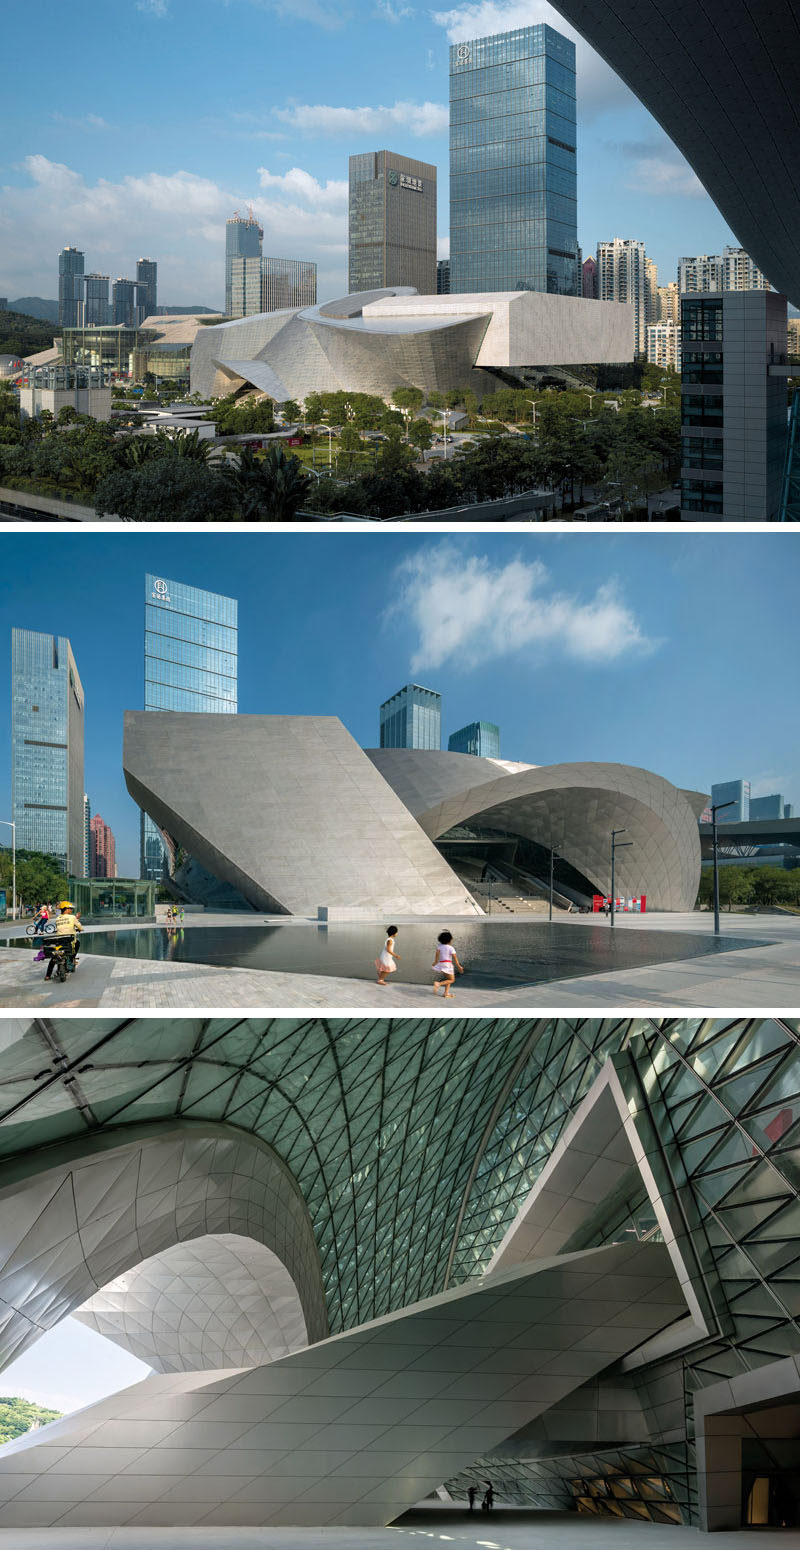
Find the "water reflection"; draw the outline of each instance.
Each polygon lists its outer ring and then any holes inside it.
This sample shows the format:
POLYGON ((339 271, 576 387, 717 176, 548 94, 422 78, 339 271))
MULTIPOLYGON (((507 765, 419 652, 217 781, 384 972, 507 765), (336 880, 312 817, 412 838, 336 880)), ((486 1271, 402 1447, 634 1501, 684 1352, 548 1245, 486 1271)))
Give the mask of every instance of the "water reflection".
MULTIPOLYGON (((607 922, 583 926, 541 922, 501 923, 467 921, 450 923, 458 955, 466 970, 456 986, 489 989, 630 969, 700 957, 714 952, 766 945, 757 941, 683 932, 612 929, 607 922)), ((112 956, 375 980, 374 961, 384 942, 383 929, 372 925, 336 923, 326 926, 294 922, 284 925, 212 927, 161 927, 85 933, 82 951, 112 956)), ((438 925, 426 923, 401 926, 398 935, 399 969, 389 982, 433 985, 432 968, 438 925)))

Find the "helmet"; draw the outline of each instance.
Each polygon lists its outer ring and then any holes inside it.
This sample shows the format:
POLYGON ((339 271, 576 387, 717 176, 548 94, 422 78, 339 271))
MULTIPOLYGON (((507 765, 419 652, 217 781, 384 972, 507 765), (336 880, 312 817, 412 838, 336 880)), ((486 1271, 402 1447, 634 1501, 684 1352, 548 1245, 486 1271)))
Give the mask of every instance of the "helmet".
POLYGON ((63 900, 59 902, 59 908, 63 911, 74 911, 74 905, 69 901, 63 900))

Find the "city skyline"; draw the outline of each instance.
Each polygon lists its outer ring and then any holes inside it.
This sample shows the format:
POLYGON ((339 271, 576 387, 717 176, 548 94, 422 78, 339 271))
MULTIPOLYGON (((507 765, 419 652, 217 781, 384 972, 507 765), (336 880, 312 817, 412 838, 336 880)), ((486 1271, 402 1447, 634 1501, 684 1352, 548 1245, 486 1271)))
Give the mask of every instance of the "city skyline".
MULTIPOLYGON (((56 253, 69 242, 87 252, 102 273, 125 274, 130 253, 158 252, 160 297, 168 304, 223 305, 225 221, 250 202, 265 231, 266 250, 288 258, 300 253, 318 263, 320 298, 346 290, 347 156, 384 144, 437 165, 439 172, 439 230, 448 232, 448 44, 544 21, 570 39, 578 36, 551 7, 533 0, 523 17, 515 4, 477 5, 422 17, 390 4, 344 18, 321 2, 300 27, 239 0, 223 11, 221 0, 199 0, 190 13, 185 0, 119 10, 120 49, 147 53, 151 109, 143 122, 134 95, 129 103, 98 66, 105 46, 102 34, 78 25, 87 0, 69 14, 45 0, 49 25, 42 29, 40 67, 53 114, 10 123, 3 179, 9 220, 0 289, 12 299, 23 294, 51 295, 56 253), (216 90, 218 36, 237 11, 237 96, 233 103, 216 90), (80 35, 82 68, 97 84, 88 108, 77 115, 61 84, 80 35), (354 97, 352 80, 381 83, 354 97), (187 153, 185 126, 189 111, 193 122, 192 149, 187 153), (207 109, 198 121, 198 91, 207 109)), ((683 254, 718 251, 735 238, 657 124, 592 50, 578 40, 578 235, 585 255, 600 241, 620 233, 642 239, 663 272, 671 274, 683 254)), ((25 18, 10 17, 9 47, 25 47, 25 18)))
MULTIPOLYGON (((6 539, 8 574, 16 579, 0 614, 7 683, 11 626, 69 634, 80 667, 86 703, 85 791, 116 835, 118 875, 138 876, 139 813, 125 791, 121 765, 123 711, 143 705, 141 587, 148 570, 217 591, 240 602, 239 709, 244 714, 338 715, 363 748, 379 745, 378 706, 407 682, 420 681, 443 694, 442 744, 479 713, 502 727, 504 758, 538 764, 590 759, 643 765, 684 787, 710 791, 711 783, 739 775, 752 781, 755 796, 781 790, 787 802, 800 802, 795 735, 784 714, 789 681, 775 666, 793 660, 793 590, 790 570, 779 562, 781 536, 695 534, 577 536, 496 534, 438 536, 394 535, 387 565, 385 535, 354 534, 327 552, 318 577, 300 565, 304 535, 126 535, 125 571, 119 569, 119 536, 83 534, 80 566, 58 563, 72 536, 55 534, 47 541, 54 560, 47 575, 32 576, 31 537, 12 534, 6 539), (731 619, 730 598, 747 597, 748 630, 739 630, 731 619), (739 713, 743 694, 751 707, 745 722, 739 713)), ((0 807, 10 807, 10 753, 6 723, 0 743, 0 807)))

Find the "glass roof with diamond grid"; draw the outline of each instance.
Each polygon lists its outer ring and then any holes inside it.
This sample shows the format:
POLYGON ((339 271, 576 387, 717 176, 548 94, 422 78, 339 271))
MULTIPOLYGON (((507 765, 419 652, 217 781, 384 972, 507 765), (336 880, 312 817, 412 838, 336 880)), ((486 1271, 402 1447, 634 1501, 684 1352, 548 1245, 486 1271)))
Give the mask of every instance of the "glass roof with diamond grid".
MULTIPOLYGON (((779 1327, 800 1313, 800 1167, 800 1054, 797 1023, 789 1020, 423 1018, 308 1019, 41 1019, 0 1024, 0 1167, 32 1150, 69 1141, 79 1151, 80 1137, 173 1118, 221 1123, 255 1135, 274 1148, 293 1174, 307 1203, 318 1247, 332 1330, 350 1327, 481 1273, 529 1191, 567 1121, 609 1055, 628 1051, 629 1101, 647 1106, 663 1141, 666 1165, 682 1178, 707 1250, 702 1259, 711 1278, 724 1278, 726 1306, 744 1341, 764 1340, 763 1350, 780 1353, 779 1327)), ((648 1230, 646 1201, 635 1196, 597 1235, 648 1230)))

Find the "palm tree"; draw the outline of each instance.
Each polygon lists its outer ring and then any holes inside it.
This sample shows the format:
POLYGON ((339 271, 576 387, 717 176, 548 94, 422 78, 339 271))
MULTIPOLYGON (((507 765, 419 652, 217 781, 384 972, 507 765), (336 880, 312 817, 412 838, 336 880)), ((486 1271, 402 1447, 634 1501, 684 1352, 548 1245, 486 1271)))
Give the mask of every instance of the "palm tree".
POLYGON ((246 521, 269 520, 280 521, 292 520, 305 499, 311 478, 303 469, 297 458, 287 455, 283 447, 273 444, 261 459, 256 458, 250 448, 245 445, 239 457, 238 465, 226 467, 225 474, 234 487, 240 518, 246 521))
POLYGON ((208 464, 213 446, 212 440, 201 438, 197 429, 189 431, 185 430, 178 433, 172 441, 172 448, 176 455, 194 460, 201 463, 208 464))

